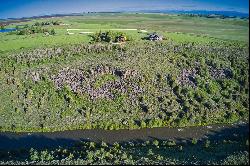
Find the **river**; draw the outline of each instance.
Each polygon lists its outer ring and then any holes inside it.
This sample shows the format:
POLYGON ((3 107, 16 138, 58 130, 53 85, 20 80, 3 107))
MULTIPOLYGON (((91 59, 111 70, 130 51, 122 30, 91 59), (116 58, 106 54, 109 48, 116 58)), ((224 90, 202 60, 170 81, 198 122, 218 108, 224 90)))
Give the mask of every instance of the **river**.
POLYGON ((165 128, 167 127, 155 128, 140 129, 132 130, 103 130, 99 129, 81 130, 51 132, 25 133, 1 132, 0 135, 0 149, 40 148, 49 147, 70 146, 77 142, 85 140, 93 141, 98 142, 103 141, 109 143, 131 141, 142 141, 155 139, 164 140, 186 141, 195 138, 199 140, 206 139, 220 139, 235 138, 239 137, 243 135, 249 134, 249 129, 248 122, 243 122, 229 125, 220 124, 208 126, 203 126, 183 128, 165 128))
POLYGON ((16 31, 16 28, 8 28, 4 29, 0 29, 0 33, 9 32, 16 31))

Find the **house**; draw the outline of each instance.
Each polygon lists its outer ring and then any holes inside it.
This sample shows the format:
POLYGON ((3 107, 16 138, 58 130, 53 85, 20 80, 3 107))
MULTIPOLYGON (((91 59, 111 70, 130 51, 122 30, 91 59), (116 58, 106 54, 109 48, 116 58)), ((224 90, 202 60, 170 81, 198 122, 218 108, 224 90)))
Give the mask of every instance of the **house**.
POLYGON ((159 41, 163 40, 163 36, 160 35, 156 33, 153 33, 148 36, 148 40, 153 41, 159 41))

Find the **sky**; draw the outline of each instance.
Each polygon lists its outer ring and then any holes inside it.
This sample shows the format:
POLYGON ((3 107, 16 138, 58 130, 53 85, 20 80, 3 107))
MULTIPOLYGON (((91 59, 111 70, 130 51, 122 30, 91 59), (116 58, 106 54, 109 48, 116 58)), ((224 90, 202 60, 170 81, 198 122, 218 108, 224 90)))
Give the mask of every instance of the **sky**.
POLYGON ((88 12, 111 11, 128 11, 151 10, 198 10, 221 11, 235 11, 245 13, 249 13, 249 0, 0 0, 0 18, 4 19, 9 18, 15 18, 37 16, 52 14, 60 14, 75 13, 88 12))

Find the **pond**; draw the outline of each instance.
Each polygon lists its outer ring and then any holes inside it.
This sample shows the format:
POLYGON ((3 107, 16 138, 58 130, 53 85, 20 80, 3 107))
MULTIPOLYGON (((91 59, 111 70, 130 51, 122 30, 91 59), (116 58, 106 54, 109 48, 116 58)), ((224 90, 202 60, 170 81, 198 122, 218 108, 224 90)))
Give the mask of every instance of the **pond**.
POLYGON ((9 32, 11 32, 16 30, 16 28, 7 28, 5 29, 0 29, 0 33, 9 32))

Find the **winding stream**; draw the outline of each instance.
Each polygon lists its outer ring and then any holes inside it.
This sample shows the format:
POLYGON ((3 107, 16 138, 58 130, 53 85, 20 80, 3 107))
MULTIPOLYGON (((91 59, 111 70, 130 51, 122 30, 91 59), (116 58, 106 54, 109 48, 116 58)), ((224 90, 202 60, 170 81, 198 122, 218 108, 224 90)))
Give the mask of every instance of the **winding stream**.
POLYGON ((168 128, 164 127, 160 128, 153 128, 130 130, 103 130, 99 129, 83 130, 61 131, 57 132, 39 133, 24 133, 2 132, 0 134, 0 149, 30 148, 42 148, 46 147, 69 146, 79 141, 85 140, 89 140, 97 142, 103 141, 109 143, 129 141, 137 141, 157 139, 164 140, 173 140, 177 141, 191 140, 194 138, 202 140, 203 139, 220 139, 235 138, 249 134, 249 122, 241 122, 234 124, 228 125, 219 124, 208 126, 203 126, 183 128, 168 128))

